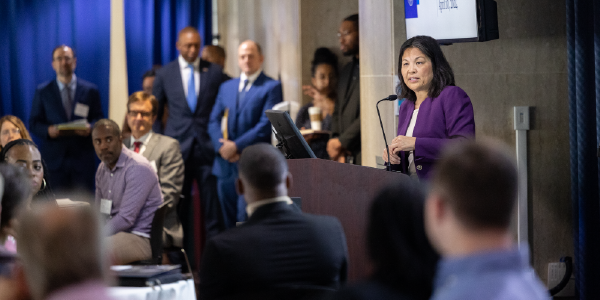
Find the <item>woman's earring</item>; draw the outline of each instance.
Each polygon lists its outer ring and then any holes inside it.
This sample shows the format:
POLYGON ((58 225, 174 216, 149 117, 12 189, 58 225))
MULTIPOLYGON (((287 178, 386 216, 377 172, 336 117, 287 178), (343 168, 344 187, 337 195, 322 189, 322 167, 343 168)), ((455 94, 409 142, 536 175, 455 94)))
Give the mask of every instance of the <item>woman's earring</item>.
POLYGON ((43 185, 41 189, 39 190, 42 191, 47 187, 47 185, 44 177, 43 180, 43 185))

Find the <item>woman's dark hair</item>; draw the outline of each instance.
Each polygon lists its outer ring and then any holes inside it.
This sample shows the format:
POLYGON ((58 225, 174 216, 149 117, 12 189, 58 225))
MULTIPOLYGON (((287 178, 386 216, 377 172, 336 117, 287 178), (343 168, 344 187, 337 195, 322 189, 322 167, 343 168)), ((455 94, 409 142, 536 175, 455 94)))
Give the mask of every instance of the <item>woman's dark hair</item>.
POLYGON ((373 279, 405 294, 409 294, 415 299, 429 299, 433 288, 433 281, 439 256, 430 243, 425 233, 424 224, 424 208, 425 194, 421 186, 410 180, 406 180, 385 188, 377 195, 370 208, 367 236, 369 256, 375 264, 373 279))
MULTIPOLYGON (((46 174, 47 167, 44 160, 43 161, 43 157, 41 161, 43 167, 44 173, 43 178, 44 180, 43 185, 36 195, 33 195, 34 201, 41 200, 53 200, 54 198, 52 191, 49 186, 46 174)), ((7 143, 0 153, 0 162, 7 162, 7 154, 10 149, 15 146, 21 145, 25 145, 32 146, 38 149, 37 145, 33 141, 26 139, 19 139, 7 143)))
POLYGON ((316 49, 313 60, 311 66, 311 76, 314 77, 315 75, 316 69, 318 65, 325 64, 332 66, 337 79, 338 73, 338 59, 336 55, 332 51, 324 47, 316 49))
POLYGON ((439 95, 446 86, 455 86, 455 81, 453 71, 445 57, 437 41, 431 37, 427 36, 416 36, 409 39, 401 46, 398 62, 398 75, 401 88, 401 92, 398 98, 405 98, 412 101, 416 101, 416 94, 408 88, 403 79, 402 74, 402 58, 405 51, 409 48, 417 48, 431 60, 432 66, 433 78, 427 95, 432 98, 438 97, 439 95))
POLYGON ((19 209, 25 202, 28 198, 31 192, 30 180, 25 172, 19 167, 3 162, 0 165, 0 172, 4 179, 4 194, 0 196, 0 204, 1 208, 0 219, 0 229, 9 225, 10 220, 14 218, 19 209))

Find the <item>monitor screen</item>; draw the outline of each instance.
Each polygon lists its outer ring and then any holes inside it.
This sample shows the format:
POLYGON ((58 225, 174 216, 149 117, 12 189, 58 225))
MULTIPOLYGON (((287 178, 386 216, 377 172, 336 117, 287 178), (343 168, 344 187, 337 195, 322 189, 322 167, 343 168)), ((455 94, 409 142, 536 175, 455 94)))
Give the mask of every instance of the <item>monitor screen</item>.
POLYGON ((442 43, 459 42, 478 41, 478 17, 477 0, 404 0, 406 30, 408 39, 418 35, 425 35, 430 36, 442 43))
POLYGON ((273 131, 279 143, 277 147, 281 150, 288 159, 312 158, 316 158, 316 157, 304 138, 299 131, 287 112, 272 110, 268 110, 265 112, 272 125, 273 131))

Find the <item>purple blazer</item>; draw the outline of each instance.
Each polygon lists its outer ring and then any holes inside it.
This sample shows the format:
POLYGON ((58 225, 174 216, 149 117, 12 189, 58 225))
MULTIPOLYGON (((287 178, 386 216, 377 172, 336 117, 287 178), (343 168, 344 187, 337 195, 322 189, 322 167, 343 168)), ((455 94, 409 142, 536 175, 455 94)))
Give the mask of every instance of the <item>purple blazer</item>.
MULTIPOLYGON (((475 126, 473 108, 469 97, 461 88, 454 86, 446 86, 437 98, 426 98, 421 104, 412 136, 416 138, 414 156, 417 175, 422 180, 427 180, 442 148, 453 139, 475 138, 475 126)), ((414 109, 415 102, 408 100, 404 100, 399 109, 398 135, 405 135, 409 125, 414 109)), ((401 165, 392 167, 407 174, 409 151, 400 151, 401 165)))

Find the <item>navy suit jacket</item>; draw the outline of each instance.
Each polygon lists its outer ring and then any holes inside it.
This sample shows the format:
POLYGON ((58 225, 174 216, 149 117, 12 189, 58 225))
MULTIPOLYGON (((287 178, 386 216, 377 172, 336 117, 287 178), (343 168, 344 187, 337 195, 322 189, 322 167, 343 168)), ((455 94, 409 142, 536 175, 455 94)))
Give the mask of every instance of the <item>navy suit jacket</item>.
POLYGON ((67 159, 72 161, 74 166, 91 166, 90 172, 95 173, 95 153, 92 142, 91 137, 73 136, 61 136, 53 139, 48 136, 48 127, 52 125, 63 123, 84 118, 75 115, 74 110, 77 103, 86 104, 89 108, 88 115, 86 119, 92 126, 98 120, 104 117, 101 106, 100 95, 97 86, 78 77, 77 78, 75 96, 71 113, 71 118, 68 120, 63 104, 58 84, 55 79, 41 84, 37 87, 32 106, 29 122, 30 129, 35 135, 41 139, 43 144, 40 148, 42 156, 50 170, 56 170, 62 167, 67 159), (80 155, 72 155, 76 153, 80 155))
MULTIPOLYGON (((206 243, 200 270, 200 294, 202 299, 253 299, 253 295, 279 289, 315 288, 336 289, 347 280, 347 247, 343 229, 336 217, 305 214, 284 202, 276 202, 260 206, 244 224, 215 236, 206 243)), ((278 299, 287 299, 292 297, 281 297, 278 299)))
MULTIPOLYGON (((190 109, 186 98, 178 58, 162 68, 158 70, 153 87, 153 94, 159 102, 158 119, 161 120, 164 110, 164 104, 168 105, 169 114, 166 126, 164 130, 165 135, 175 138, 180 143, 183 159, 187 160, 190 154, 194 140, 198 141, 203 153, 213 154, 212 147, 207 131, 210 114, 214 104, 217 93, 222 82, 226 80, 226 76, 222 71, 221 67, 200 59, 199 69, 200 73, 200 88, 196 108, 193 113, 190 109)), ((212 154, 208 159, 212 162, 212 154)))
MULTIPOLYGON (((254 82, 246 93, 245 97, 238 107, 237 100, 240 78, 234 78, 222 84, 217 97, 215 105, 210 116, 209 133, 216 154, 222 145, 218 140, 223 137, 221 129, 221 122, 225 109, 229 108, 228 119, 228 139, 234 141, 240 154, 245 147, 261 142, 270 143, 271 135, 271 125, 265 113, 266 110, 270 109, 276 104, 283 101, 281 83, 261 73, 254 82)), ((217 155, 213 168, 213 174, 219 177, 228 177, 236 174, 237 166, 229 162, 217 155)))

